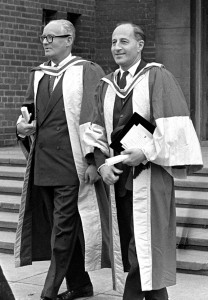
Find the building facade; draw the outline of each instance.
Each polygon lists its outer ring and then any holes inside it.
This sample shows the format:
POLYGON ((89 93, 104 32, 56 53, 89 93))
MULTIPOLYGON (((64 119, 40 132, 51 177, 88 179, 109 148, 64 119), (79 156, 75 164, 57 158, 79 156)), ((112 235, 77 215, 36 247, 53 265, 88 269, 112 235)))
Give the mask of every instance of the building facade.
POLYGON ((160 62, 175 75, 181 86, 190 108, 192 118, 202 145, 207 145, 208 137, 208 119, 207 115, 208 81, 208 5, 206 0, 95 0, 78 0, 74 1, 66 0, 0 0, 0 22, 1 34, 0 47, 1 51, 0 58, 0 146, 8 146, 16 144, 16 136, 15 131, 17 118, 20 113, 20 108, 24 100, 27 87, 30 69, 44 61, 44 54, 39 39, 43 26, 53 19, 58 19, 62 18, 70 20, 76 27, 77 36, 73 51, 73 54, 99 63, 107 73, 111 71, 116 67, 114 63, 110 51, 112 30, 119 21, 131 21, 142 26, 146 33, 147 39, 143 55, 146 60, 160 62))

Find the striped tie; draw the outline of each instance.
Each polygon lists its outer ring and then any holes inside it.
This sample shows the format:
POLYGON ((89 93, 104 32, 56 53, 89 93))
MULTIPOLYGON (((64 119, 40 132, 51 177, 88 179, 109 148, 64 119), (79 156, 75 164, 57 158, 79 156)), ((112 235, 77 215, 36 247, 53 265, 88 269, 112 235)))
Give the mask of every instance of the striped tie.
MULTIPOLYGON (((56 77, 56 76, 51 75, 49 78, 49 88, 48 86, 49 92, 50 97, 53 91, 53 88, 56 77)), ((59 65, 54 65, 54 67, 57 67, 59 65)))

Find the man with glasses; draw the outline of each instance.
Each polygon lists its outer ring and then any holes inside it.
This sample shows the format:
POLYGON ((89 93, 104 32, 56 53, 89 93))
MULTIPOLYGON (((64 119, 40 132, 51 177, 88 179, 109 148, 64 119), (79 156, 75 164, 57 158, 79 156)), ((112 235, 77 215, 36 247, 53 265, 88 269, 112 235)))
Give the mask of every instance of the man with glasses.
POLYGON ((112 215, 112 239, 112 267, 117 289, 123 292, 123 300, 168 300, 166 287, 175 285, 176 263, 175 255, 176 249, 176 224, 174 190, 174 177, 185 177, 189 172, 199 170, 202 166, 201 148, 189 116, 188 107, 181 90, 173 75, 160 64, 156 63, 148 63, 143 60, 141 54, 144 46, 145 36, 141 26, 126 22, 117 25, 112 35, 112 43, 111 50, 113 57, 119 68, 102 79, 97 89, 94 113, 91 126, 85 133, 85 142, 89 150, 94 150, 94 156, 99 171, 103 179, 111 187, 110 211, 112 215), (117 155, 121 153, 126 155, 122 164, 110 165, 105 161, 106 157, 117 155), (129 123, 132 118, 133 113, 140 119, 127 135, 129 123), (128 272, 124 287, 122 283, 124 278, 123 270, 128 272), (145 118, 147 122, 140 123, 141 117, 145 118), (124 138, 125 142, 121 139, 122 133, 124 138), (146 127, 150 129, 148 135, 146 127))
POLYGON ((106 228, 103 222, 106 218, 100 218, 98 205, 103 205, 102 214, 107 214, 105 202, 107 198, 107 193, 93 162, 93 158, 84 159, 82 135, 88 125, 93 107, 93 96, 95 87, 100 79, 104 74, 101 68, 96 64, 71 55, 71 51, 75 36, 74 26, 67 20, 55 20, 46 25, 40 38, 45 54, 49 61, 32 70, 26 99, 28 103, 34 102, 35 108, 35 120, 28 124, 24 117, 20 117, 17 123, 17 132, 20 136, 21 146, 30 146, 21 203, 15 248, 16 265, 20 266, 30 264, 35 260, 42 260, 51 259, 50 265, 40 299, 55 299, 70 300, 80 297, 93 296, 93 288, 88 273, 84 270, 92 270, 101 267, 103 258, 107 263, 108 257, 102 249, 107 249, 106 239, 107 231, 101 229, 106 228), (64 278, 66 278, 67 291, 57 295, 64 278), (98 202, 102 194, 102 201, 98 202), (85 250, 85 259, 82 255, 85 250))

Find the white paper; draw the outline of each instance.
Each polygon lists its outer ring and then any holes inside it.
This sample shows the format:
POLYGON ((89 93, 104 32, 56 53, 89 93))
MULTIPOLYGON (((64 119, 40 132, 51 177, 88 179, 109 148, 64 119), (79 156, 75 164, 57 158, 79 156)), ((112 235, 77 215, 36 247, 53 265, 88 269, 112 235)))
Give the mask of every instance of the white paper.
POLYGON ((132 127, 127 133, 121 140, 122 147, 125 149, 138 148, 142 149, 146 143, 150 141, 152 138, 152 134, 144 127, 140 124, 138 126, 134 125, 132 127))

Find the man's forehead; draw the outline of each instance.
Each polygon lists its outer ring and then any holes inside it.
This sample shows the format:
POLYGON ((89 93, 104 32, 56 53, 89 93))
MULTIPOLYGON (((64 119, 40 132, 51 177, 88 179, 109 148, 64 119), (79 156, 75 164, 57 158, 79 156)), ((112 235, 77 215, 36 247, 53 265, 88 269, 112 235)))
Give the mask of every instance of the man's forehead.
POLYGON ((60 24, 53 22, 54 23, 50 23, 46 25, 43 31, 45 34, 45 32, 48 33, 55 33, 57 34, 62 33, 62 26, 60 24))
POLYGON ((112 38, 119 37, 117 38, 128 37, 134 36, 133 31, 133 27, 129 24, 123 24, 119 26, 118 26, 114 31, 112 35, 112 38))

